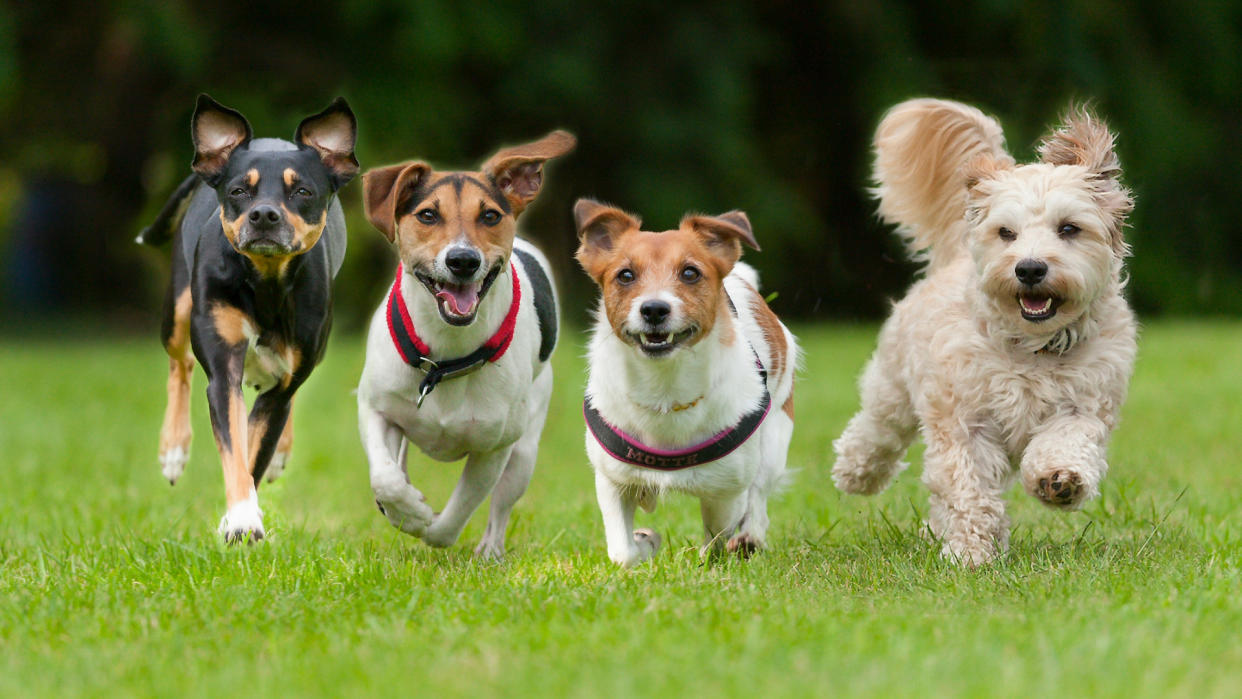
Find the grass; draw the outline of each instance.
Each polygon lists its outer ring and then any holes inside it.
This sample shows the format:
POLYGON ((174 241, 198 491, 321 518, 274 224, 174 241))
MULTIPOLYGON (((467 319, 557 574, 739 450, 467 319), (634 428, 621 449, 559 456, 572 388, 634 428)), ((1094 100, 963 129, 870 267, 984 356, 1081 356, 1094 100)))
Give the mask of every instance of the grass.
MULTIPOLYGON (((1229 696, 1242 692, 1242 527, 1237 518, 1242 498, 1242 324, 1155 323, 1143 332, 1140 361, 1101 497, 1079 514, 1055 514, 1015 490, 1009 498, 1015 528, 1011 554, 987 569, 970 573, 947 565, 917 533, 926 501, 915 466, 890 491, 871 499, 841 496, 829 482, 830 444, 858 403, 853 383, 873 344, 874 327, 798 327, 809 357, 797 393, 798 424, 789 462, 798 468, 793 487, 772 505, 771 549, 749 562, 700 563, 696 501, 674 497, 639 521, 664 533, 665 550, 635 572, 617 570, 606 558, 581 425, 582 337, 570 333, 556 355, 558 385, 534 483, 514 514, 507 563, 491 566, 470 559, 486 513, 477 513, 459 546, 435 551, 391 528, 372 504, 351 391, 363 361, 360 339, 339 335, 297 402, 294 457, 284 479, 261 490, 269 537, 262 545, 229 549, 217 542, 213 529, 224 509, 220 470, 208 427, 200 373, 194 388, 195 446, 186 476, 171 490, 160 476, 154 450, 162 409, 165 361, 155 339, 0 340, 0 687, 2 695, 217 695, 240 692, 287 695, 400 694, 618 696, 1006 695, 1229 696)), ((411 463, 415 481, 438 504, 447 497, 459 468, 418 458, 411 463)))

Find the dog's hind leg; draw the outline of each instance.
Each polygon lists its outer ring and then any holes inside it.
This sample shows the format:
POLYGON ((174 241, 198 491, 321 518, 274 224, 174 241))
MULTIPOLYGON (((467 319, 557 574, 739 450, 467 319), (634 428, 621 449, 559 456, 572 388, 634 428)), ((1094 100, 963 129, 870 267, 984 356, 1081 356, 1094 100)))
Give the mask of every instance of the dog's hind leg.
POLYGON ((496 487, 516 447, 510 446, 488 452, 470 454, 459 480, 442 512, 435 516, 422 535, 423 540, 433 547, 447 547, 456 542, 470 517, 484 500, 496 487))
POLYGON ((497 484, 492 492, 488 522, 483 537, 474 552, 476 556, 491 560, 500 560, 504 557, 506 531, 512 508, 525 492, 533 474, 537 458, 539 441, 545 422, 552 385, 552 369, 547 367, 532 388, 532 398, 537 396, 541 399, 531 399, 530 424, 515 446, 497 484))
POLYGON ((265 479, 269 482, 273 482, 281 476, 286 466, 291 453, 293 438, 293 399, 290 397, 289 412, 282 431, 264 475, 265 479))
POLYGON ((833 443, 836 459, 832 473, 834 484, 845 493, 874 495, 885 489, 908 464, 901 460, 917 431, 917 422, 907 390, 896 381, 899 360, 889 361, 890 354, 897 351, 895 347, 886 347, 881 337, 881 347, 866 368, 860 382, 862 408, 851 420, 840 437, 833 443))
POLYGON ((748 489, 746 508, 737 531, 726 543, 727 551, 746 557, 764 548, 769 521, 767 510, 768 499, 782 484, 786 475, 788 451, 794 425, 790 411, 783 411, 769 415, 762 429, 761 438, 760 468, 755 480, 748 489))
POLYGON ((159 459, 163 475, 174 485, 182 474, 188 460, 192 433, 190 417, 190 399, 191 377, 195 360, 190 350, 189 329, 192 300, 189 288, 185 287, 177 294, 170 288, 165 310, 164 346, 169 356, 169 375, 167 385, 167 405, 160 434, 159 449, 159 459))

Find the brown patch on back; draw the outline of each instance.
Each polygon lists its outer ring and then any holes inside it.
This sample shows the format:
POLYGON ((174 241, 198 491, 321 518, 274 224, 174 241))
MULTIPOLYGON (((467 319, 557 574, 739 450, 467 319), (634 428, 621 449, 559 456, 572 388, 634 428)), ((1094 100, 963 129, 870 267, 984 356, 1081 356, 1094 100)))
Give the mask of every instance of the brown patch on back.
POLYGON ((292 188, 294 184, 298 179, 297 172, 292 168, 286 168, 283 172, 283 179, 284 183, 287 188, 292 188))
POLYGON ((251 318, 238 308, 221 303, 212 305, 211 313, 214 329, 217 335, 227 344, 236 345, 246 340, 246 325, 254 326, 251 318))
POLYGON ((782 327, 779 320, 756 290, 748 286, 748 290, 753 294, 750 303, 752 313, 755 321, 769 346, 770 360, 769 372, 774 378, 781 375, 787 363, 788 353, 788 344, 782 327))
POLYGON ((246 176, 246 183, 252 188, 256 187, 260 179, 260 172, 256 169, 253 168, 248 170, 246 176))

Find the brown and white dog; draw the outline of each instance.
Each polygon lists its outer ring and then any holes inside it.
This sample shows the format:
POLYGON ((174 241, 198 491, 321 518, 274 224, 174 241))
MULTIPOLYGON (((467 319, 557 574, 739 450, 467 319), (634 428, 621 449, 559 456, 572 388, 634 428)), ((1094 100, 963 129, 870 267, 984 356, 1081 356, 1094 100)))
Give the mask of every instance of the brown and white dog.
POLYGON ((508 517, 530 481, 552 389, 552 371, 548 361, 555 344, 557 328, 556 300, 546 259, 531 244, 516 238, 516 219, 541 190, 543 163, 571 151, 577 141, 569 133, 557 130, 539 141, 499 151, 476 172, 437 172, 423 162, 409 162, 369 171, 363 175, 366 215, 398 248, 400 263, 393 288, 375 314, 369 332, 365 366, 358 389, 359 428, 370 466, 370 480, 377 504, 393 526, 438 548, 453 545, 476 508, 491 493, 491 510, 486 531, 475 553, 488 558, 502 558, 508 517), (405 460, 408 442, 438 461, 467 460, 461 477, 444 510, 436 515, 407 477, 405 460))
POLYGON ((758 250, 747 215, 737 210, 717 217, 688 215, 675 231, 644 232, 636 215, 584 198, 573 209, 581 244, 576 257, 603 292, 589 351, 589 376, 584 407, 587 423, 587 451, 595 471, 597 497, 604 521, 609 558, 624 567, 639 564, 657 552, 661 539, 653 530, 632 528, 636 505, 652 512, 664 491, 673 490, 699 496, 705 532, 704 554, 727 549, 745 556, 764 546, 768 524, 767 499, 782 481, 793 424, 792 384, 798 353, 794 338, 759 296, 756 271, 739 261, 743 242, 758 250))

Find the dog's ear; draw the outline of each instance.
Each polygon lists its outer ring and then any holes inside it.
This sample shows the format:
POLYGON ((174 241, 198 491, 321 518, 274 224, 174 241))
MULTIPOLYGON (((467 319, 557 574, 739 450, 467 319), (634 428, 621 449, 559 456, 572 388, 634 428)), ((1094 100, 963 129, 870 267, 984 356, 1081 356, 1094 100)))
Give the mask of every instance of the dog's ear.
POLYGON ((727 263, 726 267, 730 270, 741 256, 743 243, 756 250, 760 249, 755 237, 749 220, 746 214, 738 209, 718 216, 690 215, 683 218, 680 225, 684 228, 688 227, 697 233, 710 251, 727 263))
POLYGON ((582 198, 577 201, 573 211, 580 244, 575 256, 586 272, 598 281, 600 264, 614 247, 618 238, 627 231, 640 229, 641 219, 619 209, 588 198, 582 198))
POLYGON ((1121 256, 1129 253, 1122 234, 1126 219, 1135 204, 1131 192, 1120 183, 1121 167, 1115 148, 1115 137, 1104 122, 1084 106, 1071 106, 1063 120, 1063 124, 1043 139, 1038 149, 1039 156, 1043 162, 1055 165, 1077 165, 1086 168, 1092 177, 1096 202, 1108 216, 1110 237, 1113 248, 1121 256))
POLYGON ((989 154, 980 154, 970 159, 962 168, 962 176, 966 185, 965 219, 973 226, 984 216, 983 202, 992 191, 991 186, 1000 172, 1013 169, 1014 161, 1009 157, 998 158, 989 154))
POLYGON ((239 112, 221 105, 206 94, 199 94, 192 120, 192 141, 196 152, 191 168, 211 186, 216 186, 232 152, 238 147, 248 143, 252 137, 252 130, 248 122, 239 112))
POLYGON ((408 203, 409 197, 417 186, 431 171, 430 165, 420 162, 408 162, 370 170, 363 174, 364 204, 365 213, 369 221, 392 242, 396 239, 397 227, 397 215, 408 203))
POLYGON ((294 141, 309 146, 318 152, 324 164, 332 174, 333 187, 338 190, 350 181, 358 172, 359 164, 354 155, 356 140, 356 118, 344 98, 338 97, 324 110, 303 120, 296 129, 294 141))
POLYGON ((542 166, 548 160, 569 153, 576 145, 576 138, 566 131, 556 130, 535 142, 503 149, 494 155, 482 166, 481 170, 501 191, 512 208, 514 216, 518 215, 538 196, 542 183, 542 166))

